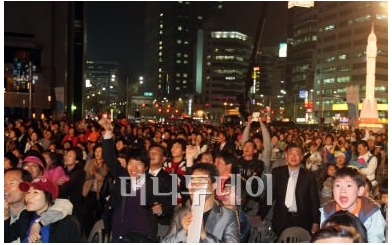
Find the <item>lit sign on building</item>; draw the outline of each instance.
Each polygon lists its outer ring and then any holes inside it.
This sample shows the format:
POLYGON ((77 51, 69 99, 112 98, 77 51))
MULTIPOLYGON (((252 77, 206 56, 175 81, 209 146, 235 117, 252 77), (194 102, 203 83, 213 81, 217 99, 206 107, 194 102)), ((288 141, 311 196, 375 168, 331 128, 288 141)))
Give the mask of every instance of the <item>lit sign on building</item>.
POLYGON ((287 57, 287 43, 280 43, 279 46, 279 57, 287 57))
POLYGON ((314 1, 288 1, 288 9, 292 8, 293 7, 305 7, 307 8, 314 7, 314 1))
POLYGON ((308 94, 308 91, 306 90, 299 90, 299 98, 303 99, 307 98, 308 94))

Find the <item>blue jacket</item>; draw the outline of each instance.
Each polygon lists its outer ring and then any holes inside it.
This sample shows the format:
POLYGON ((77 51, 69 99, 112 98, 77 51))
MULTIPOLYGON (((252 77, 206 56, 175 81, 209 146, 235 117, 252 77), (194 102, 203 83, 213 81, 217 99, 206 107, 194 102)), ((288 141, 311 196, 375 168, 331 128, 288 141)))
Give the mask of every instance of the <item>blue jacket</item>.
MULTIPOLYGON (((358 217, 364 225, 367 230, 368 243, 382 243, 385 239, 384 230, 385 232, 385 221, 381 213, 380 207, 378 203, 371 199, 366 197, 360 197, 362 205, 359 213, 358 217)), ((336 212, 336 200, 331 200, 333 201, 328 202, 320 209, 321 213, 321 224, 330 216, 336 212)))

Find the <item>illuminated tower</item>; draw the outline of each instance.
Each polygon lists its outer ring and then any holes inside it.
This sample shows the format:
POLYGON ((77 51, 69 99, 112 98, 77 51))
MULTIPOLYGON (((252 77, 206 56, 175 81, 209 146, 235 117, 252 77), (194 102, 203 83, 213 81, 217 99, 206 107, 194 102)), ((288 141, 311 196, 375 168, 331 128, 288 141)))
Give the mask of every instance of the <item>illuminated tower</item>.
POLYGON ((374 32, 374 25, 372 24, 371 32, 368 37, 368 42, 366 52, 367 57, 366 89, 366 96, 362 104, 362 108, 360 116, 360 127, 377 127, 378 123, 378 117, 377 102, 374 96, 375 80, 375 72, 377 52, 377 38, 374 32))

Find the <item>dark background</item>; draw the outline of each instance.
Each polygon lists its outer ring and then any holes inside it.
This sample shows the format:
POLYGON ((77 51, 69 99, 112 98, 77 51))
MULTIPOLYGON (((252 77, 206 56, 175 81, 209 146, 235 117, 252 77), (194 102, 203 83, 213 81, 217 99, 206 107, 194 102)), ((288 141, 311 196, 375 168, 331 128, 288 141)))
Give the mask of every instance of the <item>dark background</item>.
MULTIPOLYGON (((110 61, 120 63, 120 72, 123 76, 134 74, 143 74, 144 50, 144 36, 145 2, 87 2, 87 55, 88 59, 103 61, 110 61)), ((243 2, 232 1, 228 2, 224 2, 224 6, 229 24, 236 30, 255 38, 259 19, 261 14, 262 2, 243 2)), ((269 2, 266 14, 266 20, 263 32, 260 46, 278 46, 280 42, 285 42, 287 21, 287 1, 269 2)))

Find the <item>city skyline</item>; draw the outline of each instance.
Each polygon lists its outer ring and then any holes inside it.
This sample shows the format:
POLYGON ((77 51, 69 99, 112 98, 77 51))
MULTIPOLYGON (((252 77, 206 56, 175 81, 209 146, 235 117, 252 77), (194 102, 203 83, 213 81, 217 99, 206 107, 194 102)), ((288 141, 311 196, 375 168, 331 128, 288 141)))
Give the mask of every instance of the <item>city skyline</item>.
MULTIPOLYGON (((130 76, 137 77, 145 72, 143 68, 145 45, 144 47, 145 9, 145 2, 87 2, 87 59, 102 61, 118 62, 120 65, 120 73, 124 76, 130 76)), ((261 13, 262 6, 262 2, 237 2, 224 2, 224 6, 227 23, 233 30, 242 32, 247 35, 254 38, 257 30, 256 30, 261 13)), ((279 42, 286 42, 287 15, 283 14, 287 7, 287 2, 280 1, 278 2, 269 2, 266 13, 266 19, 261 41, 261 46, 274 46, 278 47, 279 42)))

